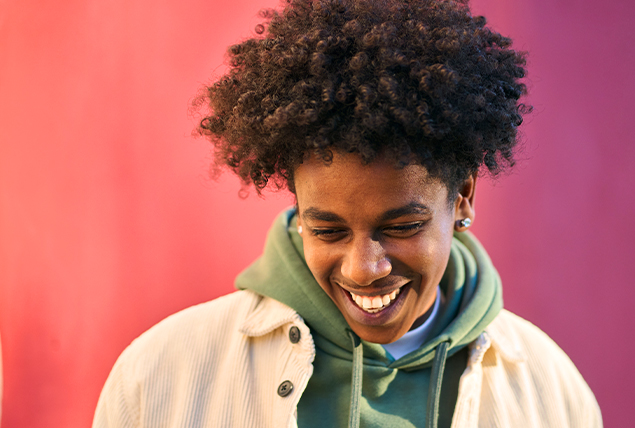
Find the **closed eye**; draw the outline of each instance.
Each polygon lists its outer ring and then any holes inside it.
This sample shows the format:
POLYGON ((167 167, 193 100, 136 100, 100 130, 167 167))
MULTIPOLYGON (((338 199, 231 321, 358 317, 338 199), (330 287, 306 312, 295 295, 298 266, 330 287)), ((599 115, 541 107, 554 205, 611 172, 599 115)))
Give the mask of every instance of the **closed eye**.
POLYGON ((382 229, 382 234, 392 237, 403 238, 412 236, 418 232, 422 229, 425 223, 423 222, 416 222, 412 223, 402 224, 389 226, 382 229))
POLYGON ((323 240, 332 241, 339 239, 346 235, 346 231, 341 229, 323 228, 312 228, 310 230, 312 235, 317 237, 323 240))

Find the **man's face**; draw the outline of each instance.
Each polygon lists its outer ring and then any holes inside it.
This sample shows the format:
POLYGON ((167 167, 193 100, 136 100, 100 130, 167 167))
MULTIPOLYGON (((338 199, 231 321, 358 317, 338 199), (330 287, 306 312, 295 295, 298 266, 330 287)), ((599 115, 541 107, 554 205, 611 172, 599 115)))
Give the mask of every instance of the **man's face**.
POLYGON ((419 165, 411 165, 401 169, 396 168, 393 162, 380 158, 368 165, 363 165, 358 155, 335 152, 332 163, 326 166, 322 160, 312 157, 296 169, 294 179, 299 212, 298 223, 302 228, 305 257, 309 268, 321 287, 331 298, 355 333, 364 340, 376 343, 391 343, 407 332, 435 301, 437 287, 445 270, 449 257, 455 221, 462 218, 465 203, 459 195, 452 207, 448 203, 447 188, 440 181, 428 179, 427 169, 419 165))

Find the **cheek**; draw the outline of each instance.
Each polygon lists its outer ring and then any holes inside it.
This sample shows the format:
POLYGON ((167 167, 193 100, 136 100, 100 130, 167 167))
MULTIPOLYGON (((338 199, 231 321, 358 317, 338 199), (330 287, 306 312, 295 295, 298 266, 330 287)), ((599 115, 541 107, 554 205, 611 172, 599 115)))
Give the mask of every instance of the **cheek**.
POLYGON ((319 246, 306 241, 304 242, 304 253, 306 262, 314 277, 321 283, 321 280, 329 277, 335 263, 332 259, 332 256, 329 256, 332 252, 327 251, 319 246))
POLYGON ((445 270, 449 257, 451 246, 452 236, 439 236, 435 237, 427 236, 421 238, 417 243, 413 245, 405 252, 400 255, 395 254, 397 259, 401 259, 404 262, 413 270, 424 278, 424 280, 434 281, 438 280, 445 270))
POLYGON ((439 281, 444 273, 448 263, 450 255, 452 240, 452 236, 450 235, 444 239, 437 242, 434 249, 434 253, 430 262, 433 267, 432 270, 434 271, 435 281, 439 281))

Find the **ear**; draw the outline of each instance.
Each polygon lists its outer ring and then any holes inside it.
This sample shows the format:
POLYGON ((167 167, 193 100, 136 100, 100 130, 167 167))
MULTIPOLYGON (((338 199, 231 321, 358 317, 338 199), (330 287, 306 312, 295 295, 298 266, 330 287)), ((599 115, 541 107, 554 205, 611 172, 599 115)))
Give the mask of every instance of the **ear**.
POLYGON ((459 189, 459 192, 457 193, 454 205, 455 211, 455 218, 454 229, 458 232, 465 232, 473 222, 475 217, 474 200, 477 178, 478 173, 474 172, 463 184, 459 189))
POLYGON ((296 223, 297 229, 299 234, 302 235, 303 231, 302 223, 300 213, 299 215, 299 210, 297 202, 296 202, 295 206, 296 214, 296 223))

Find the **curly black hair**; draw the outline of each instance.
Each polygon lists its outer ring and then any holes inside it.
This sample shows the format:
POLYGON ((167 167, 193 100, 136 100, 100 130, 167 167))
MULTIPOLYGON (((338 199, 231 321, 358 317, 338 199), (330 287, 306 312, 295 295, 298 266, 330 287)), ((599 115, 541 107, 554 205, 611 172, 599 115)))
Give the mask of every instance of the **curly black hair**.
POLYGON ((228 48, 230 70, 205 90, 198 104, 210 107, 196 130, 212 140, 215 150, 214 168, 229 166, 246 185, 253 184, 259 193, 271 181, 294 192, 293 171, 311 153, 329 163, 334 150, 358 153, 366 164, 381 154, 391 155, 399 167, 416 161, 426 167, 430 176, 439 179, 451 190, 483 166, 494 176, 514 163, 514 149, 517 143, 517 128, 528 108, 518 101, 527 91, 521 80, 525 75, 525 54, 511 49, 511 40, 486 27, 486 18, 472 16, 466 2, 450 0, 287 0, 284 9, 261 11, 264 22, 256 27, 258 35, 228 48))

